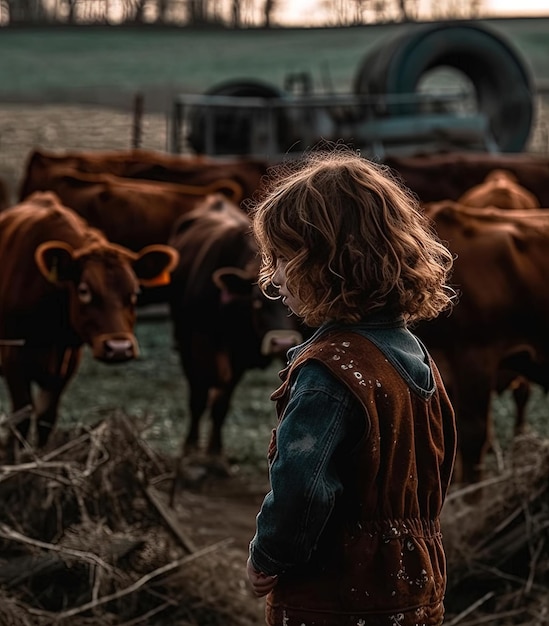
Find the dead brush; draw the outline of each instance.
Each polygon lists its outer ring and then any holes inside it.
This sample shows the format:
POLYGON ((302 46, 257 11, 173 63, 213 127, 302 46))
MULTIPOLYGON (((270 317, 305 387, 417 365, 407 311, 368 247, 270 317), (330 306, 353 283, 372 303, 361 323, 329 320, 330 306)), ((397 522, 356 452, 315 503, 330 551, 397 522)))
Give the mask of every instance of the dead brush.
MULTIPOLYGON (((185 512, 167 506, 174 460, 165 458, 146 445, 135 419, 118 412, 92 427, 59 432, 46 451, 28 451, 14 464, 0 465, 0 601, 2 626, 110 626, 150 625, 189 626, 257 626, 263 622, 263 602, 252 597, 244 579, 245 555, 232 544, 229 528, 226 538, 204 546, 199 530, 188 522, 185 512)), ((549 440, 530 435, 517 438, 505 457, 506 471, 474 486, 451 489, 442 518, 448 568, 447 611, 446 626, 514 625, 539 626, 549 623, 549 531, 549 440)), ((184 506, 193 506, 189 497, 184 506)))
POLYGON ((532 435, 524 435, 515 439, 507 454, 505 471, 478 484, 452 491, 446 501, 442 522, 448 565, 447 611, 446 626, 473 626, 484 624, 539 626, 549 623, 549 508, 549 440, 532 435), (474 505, 468 504, 469 497, 479 494, 474 505))
POLYGON ((168 499, 159 487, 169 475, 172 465, 155 453, 142 439, 134 421, 117 412, 109 419, 75 432, 60 432, 47 450, 26 452, 18 463, 0 466, 0 595, 2 626, 67 624, 71 626, 153 624, 216 626, 237 625, 250 626, 258 624, 258 612, 243 584, 244 560, 230 548, 230 538, 202 548, 196 547, 191 536, 179 523, 173 511, 163 502, 168 499))

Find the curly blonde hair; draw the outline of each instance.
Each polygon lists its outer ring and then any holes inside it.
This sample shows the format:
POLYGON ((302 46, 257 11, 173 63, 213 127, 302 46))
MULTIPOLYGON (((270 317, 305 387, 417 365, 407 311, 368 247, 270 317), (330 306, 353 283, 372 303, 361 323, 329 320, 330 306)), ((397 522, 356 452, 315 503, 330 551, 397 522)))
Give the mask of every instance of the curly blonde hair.
POLYGON ((273 281, 278 259, 286 260, 286 288, 301 302, 301 309, 296 312, 308 326, 318 326, 329 320, 351 323, 361 320, 369 313, 383 308, 402 315, 408 323, 433 318, 451 305, 454 293, 446 284, 453 262, 451 253, 438 239, 412 193, 392 175, 387 167, 371 162, 349 148, 337 144, 336 148, 311 151, 298 160, 285 162, 270 170, 263 195, 249 206, 253 230, 262 257, 258 283, 264 294, 273 296, 273 281))

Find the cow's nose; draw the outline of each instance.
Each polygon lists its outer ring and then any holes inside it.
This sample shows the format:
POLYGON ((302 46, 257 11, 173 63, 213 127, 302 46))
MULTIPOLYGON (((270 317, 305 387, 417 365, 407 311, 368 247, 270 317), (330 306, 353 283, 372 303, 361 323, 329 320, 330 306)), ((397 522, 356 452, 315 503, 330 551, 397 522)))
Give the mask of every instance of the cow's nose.
POLYGON ((90 342, 94 358, 107 363, 115 363, 127 361, 136 358, 139 352, 136 337, 131 333, 110 333, 100 334, 94 337, 90 342))
POLYGON ((272 355, 280 355, 285 353, 290 348, 297 345, 303 341, 302 335, 298 332, 293 330, 271 330, 266 333, 262 341, 261 353, 265 356, 272 355))
POLYGON ((117 362, 129 360, 135 358, 136 354, 134 343, 129 339, 107 339, 104 343, 103 359, 109 362, 117 362))

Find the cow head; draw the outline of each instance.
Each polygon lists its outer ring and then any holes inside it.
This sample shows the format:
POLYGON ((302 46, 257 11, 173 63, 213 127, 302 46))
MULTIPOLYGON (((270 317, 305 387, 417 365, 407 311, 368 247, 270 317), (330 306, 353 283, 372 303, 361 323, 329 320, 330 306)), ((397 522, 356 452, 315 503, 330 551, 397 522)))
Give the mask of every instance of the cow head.
POLYGON ((76 249, 64 241, 46 241, 36 249, 35 260, 40 272, 48 281, 67 294, 68 302, 68 314, 71 330, 79 340, 91 346, 94 358, 110 363, 124 361, 135 358, 139 352, 133 330, 135 322, 135 307, 140 285, 149 286, 169 282, 169 273, 177 263, 178 253, 172 248, 160 245, 150 246, 137 253, 107 242, 100 242, 84 248, 76 249))
POLYGON ((541 208, 536 196, 527 189, 520 185, 516 176, 513 172, 502 169, 493 169, 486 177, 484 182, 471 188, 459 198, 458 203, 475 208, 485 208, 491 206, 502 209, 515 210, 541 208))
POLYGON ((262 293, 257 285, 257 272, 250 268, 244 269, 233 267, 224 267, 216 270, 212 277, 215 284, 220 290, 220 305, 223 309, 223 317, 227 319, 230 328, 242 327, 246 323, 253 334, 258 351, 262 357, 283 356, 289 348, 301 342, 303 338, 297 329, 298 325, 297 319, 290 315, 280 300, 269 299, 262 293))

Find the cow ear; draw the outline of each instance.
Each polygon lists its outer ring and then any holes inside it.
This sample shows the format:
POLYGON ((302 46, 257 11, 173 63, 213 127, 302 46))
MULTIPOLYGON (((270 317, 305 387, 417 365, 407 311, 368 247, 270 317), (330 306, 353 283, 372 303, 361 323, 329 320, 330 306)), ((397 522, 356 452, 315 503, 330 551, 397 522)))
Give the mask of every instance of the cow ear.
POLYGON ((169 246, 157 244, 145 247, 138 254, 132 265, 140 284, 146 287, 152 287, 170 284, 170 273, 176 266, 179 260, 179 254, 176 249, 169 246))
POLYGON ((56 284, 62 284, 71 280, 74 276, 74 250, 67 242, 51 240, 40 244, 35 251, 35 261, 41 274, 50 282, 56 284))
POLYGON ((216 270, 212 275, 212 279, 214 283, 222 292, 222 300, 226 302, 235 297, 239 297, 250 295, 254 281, 258 278, 248 271, 235 267, 224 267, 216 270))

